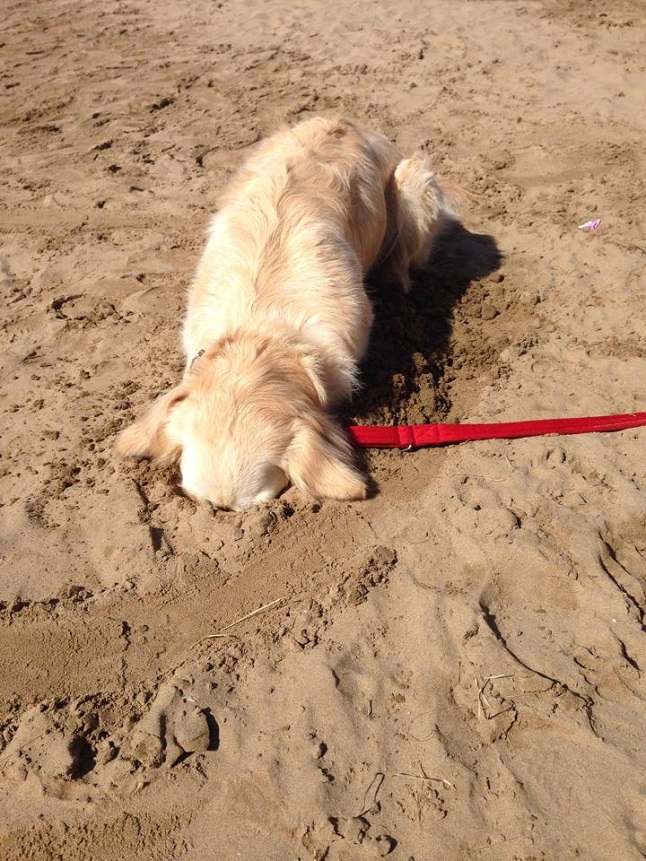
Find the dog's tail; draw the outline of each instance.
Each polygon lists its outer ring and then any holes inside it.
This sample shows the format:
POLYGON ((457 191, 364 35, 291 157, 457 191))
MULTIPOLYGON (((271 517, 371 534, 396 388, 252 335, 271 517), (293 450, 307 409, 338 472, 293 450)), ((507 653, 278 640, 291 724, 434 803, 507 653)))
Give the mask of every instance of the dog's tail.
POLYGON ((382 261, 390 274, 402 283, 406 290, 410 284, 409 269, 421 269, 427 264, 438 235, 447 224, 458 219, 458 214, 462 205, 474 197, 467 190, 454 183, 436 178, 425 156, 415 155, 410 158, 402 160, 395 169, 388 191, 388 213, 389 225, 382 261))

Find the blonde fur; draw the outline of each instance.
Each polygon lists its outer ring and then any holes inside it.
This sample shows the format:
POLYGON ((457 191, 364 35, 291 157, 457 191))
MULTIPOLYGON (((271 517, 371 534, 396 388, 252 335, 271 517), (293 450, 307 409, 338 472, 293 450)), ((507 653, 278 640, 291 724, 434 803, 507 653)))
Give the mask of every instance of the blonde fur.
POLYGON ((315 498, 358 499, 366 497, 366 478, 355 468, 349 443, 328 412, 350 396, 357 384, 358 364, 367 347, 373 316, 363 279, 372 267, 384 263, 407 288, 409 268, 425 265, 438 229, 451 214, 442 190, 422 157, 403 160, 385 137, 362 130, 348 120, 315 118, 281 131, 260 145, 222 196, 220 210, 211 222, 208 241, 190 290, 183 335, 186 366, 183 380, 121 434, 116 447, 123 456, 149 456, 166 464, 179 460, 185 492, 220 508, 241 509, 277 496, 290 481, 315 498))

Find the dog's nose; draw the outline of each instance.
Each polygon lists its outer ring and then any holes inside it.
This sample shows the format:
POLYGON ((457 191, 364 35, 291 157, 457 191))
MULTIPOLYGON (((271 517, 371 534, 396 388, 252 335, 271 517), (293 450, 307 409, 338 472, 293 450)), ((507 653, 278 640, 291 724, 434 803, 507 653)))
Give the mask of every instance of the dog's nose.
POLYGON ((175 488, 176 495, 181 496, 190 500, 196 505, 205 504, 211 507, 214 513, 218 511, 231 511, 236 509, 228 503, 217 501, 215 501, 199 495, 186 489, 183 485, 180 485, 175 488))

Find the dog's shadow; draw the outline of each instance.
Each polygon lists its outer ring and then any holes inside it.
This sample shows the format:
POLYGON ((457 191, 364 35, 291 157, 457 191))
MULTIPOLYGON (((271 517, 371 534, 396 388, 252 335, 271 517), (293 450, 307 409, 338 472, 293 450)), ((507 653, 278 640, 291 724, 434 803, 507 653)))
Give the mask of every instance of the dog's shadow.
POLYGON ((451 340, 455 307, 474 281, 487 277, 501 266, 502 256, 493 237, 470 232, 455 221, 440 236, 428 268, 415 273, 411 291, 406 294, 396 285, 381 282, 378 271, 368 284, 375 308, 375 322, 368 352, 362 364, 362 387, 341 418, 346 424, 398 424, 434 422, 445 417, 450 407, 445 382, 446 369, 452 362, 451 340))

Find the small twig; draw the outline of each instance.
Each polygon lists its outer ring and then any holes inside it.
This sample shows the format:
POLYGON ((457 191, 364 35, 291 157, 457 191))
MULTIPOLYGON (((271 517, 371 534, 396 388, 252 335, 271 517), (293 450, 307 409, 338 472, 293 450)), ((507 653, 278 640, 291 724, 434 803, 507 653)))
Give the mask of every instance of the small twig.
MULTIPOLYGON (((486 720, 491 720, 500 715, 505 713, 513 708, 513 704, 507 708, 501 710, 493 714, 491 705, 485 696, 484 692, 487 686, 494 680, 506 678, 514 678, 513 674, 500 674, 496 675, 491 675, 485 679, 483 683, 479 686, 477 698, 478 706, 478 719, 484 714, 486 720)), ((480 683, 475 679, 476 684, 480 683)), ((505 696, 501 698, 507 699, 505 696)))
POLYGON ((462 477, 475 478, 479 478, 491 483, 491 482, 496 483, 505 482, 509 480, 503 477, 499 478, 494 478, 483 474, 469 473, 462 473, 458 475, 461 475, 462 477))
POLYGON ((225 626, 220 632, 203 636, 192 645, 197 645, 205 640, 210 639, 233 636, 225 633, 227 631, 231 628, 269 609, 282 601, 286 600, 286 597, 281 597, 262 606, 241 617, 225 626))
POLYGON ((428 780, 441 780, 445 787, 451 787, 455 790, 455 786, 449 781, 443 778, 436 779, 429 777, 421 761, 419 761, 419 767, 422 775, 428 780))
POLYGON ((362 817, 367 813, 371 812, 378 803, 377 800, 377 796, 385 779, 385 775, 381 772, 377 772, 364 794, 363 807, 362 811, 358 815, 358 817, 362 817), (369 805, 367 802, 368 796, 375 785, 376 782, 377 784, 372 794, 372 801, 369 805))
POLYGON ((428 782, 441 782, 444 786, 446 788, 456 789, 455 785, 446 779, 442 778, 431 777, 424 775, 420 775, 404 772, 393 773, 393 776, 398 777, 403 777, 428 782))
POLYGON ((410 720, 407 731, 409 736, 413 739, 420 742, 425 742, 436 736, 436 732, 437 728, 435 727, 433 731, 426 736, 422 738, 416 736, 412 734, 411 729, 415 721, 424 716, 433 712, 429 711, 426 711, 415 716, 410 720))

